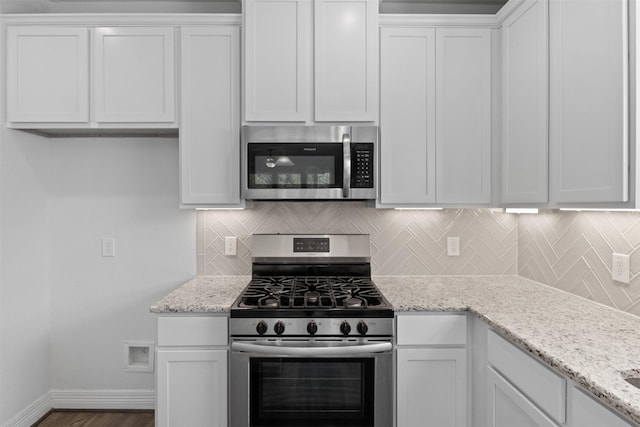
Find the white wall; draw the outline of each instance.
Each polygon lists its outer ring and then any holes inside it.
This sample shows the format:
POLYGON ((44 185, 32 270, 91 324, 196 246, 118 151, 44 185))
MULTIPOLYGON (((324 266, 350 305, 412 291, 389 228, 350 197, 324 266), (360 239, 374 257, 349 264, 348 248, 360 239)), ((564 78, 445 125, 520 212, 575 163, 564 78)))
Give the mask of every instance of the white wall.
POLYGON ((49 264, 47 192, 48 168, 48 139, 29 134, 2 129, 0 141, 0 425, 48 392, 50 371, 49 345, 50 321, 49 294, 49 264))
POLYGON ((51 350, 52 389, 154 389, 154 374, 124 372, 124 340, 155 340, 155 317, 149 313, 148 306, 196 274, 195 211, 179 210, 178 145, 175 138, 72 138, 51 140, 50 161, 50 205, 51 309, 52 317, 51 350), (106 258, 101 256, 101 237, 115 237, 115 258, 106 258))

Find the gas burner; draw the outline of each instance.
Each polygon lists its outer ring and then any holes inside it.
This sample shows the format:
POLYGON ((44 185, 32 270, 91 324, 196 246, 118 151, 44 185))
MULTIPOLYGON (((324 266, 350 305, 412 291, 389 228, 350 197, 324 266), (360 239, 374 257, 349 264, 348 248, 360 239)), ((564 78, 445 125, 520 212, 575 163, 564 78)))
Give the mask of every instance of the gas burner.
POLYGON ((248 309, 253 308, 263 310, 267 309, 288 310, 301 310, 360 309, 372 310, 376 308, 387 309, 388 305, 369 277, 333 276, 270 276, 254 278, 239 299, 238 307, 248 309))
POLYGON ((258 302, 258 306, 261 308, 277 308, 280 306, 278 298, 273 296, 262 297, 258 302))
POLYGON ((308 305, 317 305, 320 299, 320 293, 316 291, 307 291, 309 292, 305 292, 304 296, 305 300, 308 305))
POLYGON ((264 289, 265 291, 270 293, 271 294, 278 294, 283 292, 285 288, 284 284, 280 282, 275 282, 277 283, 273 283, 265 285, 264 289))
POLYGON ((363 299, 358 297, 350 297, 344 300, 344 307, 349 308, 362 308, 367 306, 366 300, 363 299))

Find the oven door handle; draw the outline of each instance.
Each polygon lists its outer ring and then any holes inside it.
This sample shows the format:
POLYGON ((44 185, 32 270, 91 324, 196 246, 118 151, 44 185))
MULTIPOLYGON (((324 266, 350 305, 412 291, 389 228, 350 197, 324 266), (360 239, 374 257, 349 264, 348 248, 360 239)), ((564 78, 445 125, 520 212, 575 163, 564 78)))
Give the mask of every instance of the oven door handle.
POLYGON ((319 347, 317 346, 299 347, 275 345, 271 344, 259 344, 243 342, 232 342, 230 350, 235 351, 259 354, 269 354, 289 356, 335 356, 356 355, 376 353, 387 352, 392 350, 392 343, 388 342, 358 345, 334 346, 319 347))

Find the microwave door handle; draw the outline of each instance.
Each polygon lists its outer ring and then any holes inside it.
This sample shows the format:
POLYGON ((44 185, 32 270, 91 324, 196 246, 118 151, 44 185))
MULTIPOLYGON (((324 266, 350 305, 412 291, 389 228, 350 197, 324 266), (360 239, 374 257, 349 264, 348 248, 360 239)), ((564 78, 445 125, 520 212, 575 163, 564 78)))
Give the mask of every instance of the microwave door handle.
POLYGON ((370 344, 339 346, 325 346, 327 347, 311 346, 307 347, 301 346, 285 346, 269 344, 260 344, 241 342, 233 342, 230 350, 255 354, 265 354, 289 356, 303 356, 310 357, 359 355, 392 351, 392 343, 388 342, 383 342, 370 344))
POLYGON ((344 134, 342 139, 343 147, 343 198, 348 198, 350 195, 351 168, 351 142, 349 134, 344 134))

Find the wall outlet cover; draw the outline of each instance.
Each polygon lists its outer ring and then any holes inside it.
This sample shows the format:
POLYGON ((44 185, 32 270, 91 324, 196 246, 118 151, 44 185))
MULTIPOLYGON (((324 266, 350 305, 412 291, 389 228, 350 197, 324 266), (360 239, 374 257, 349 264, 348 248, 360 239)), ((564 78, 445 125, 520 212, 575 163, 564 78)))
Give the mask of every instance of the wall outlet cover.
POLYGON ((612 280, 623 283, 628 284, 630 283, 630 257, 629 255, 613 253, 612 256, 612 280))
POLYGON ((460 254, 460 242, 459 237, 447 237, 447 255, 450 256, 459 256, 460 254))

